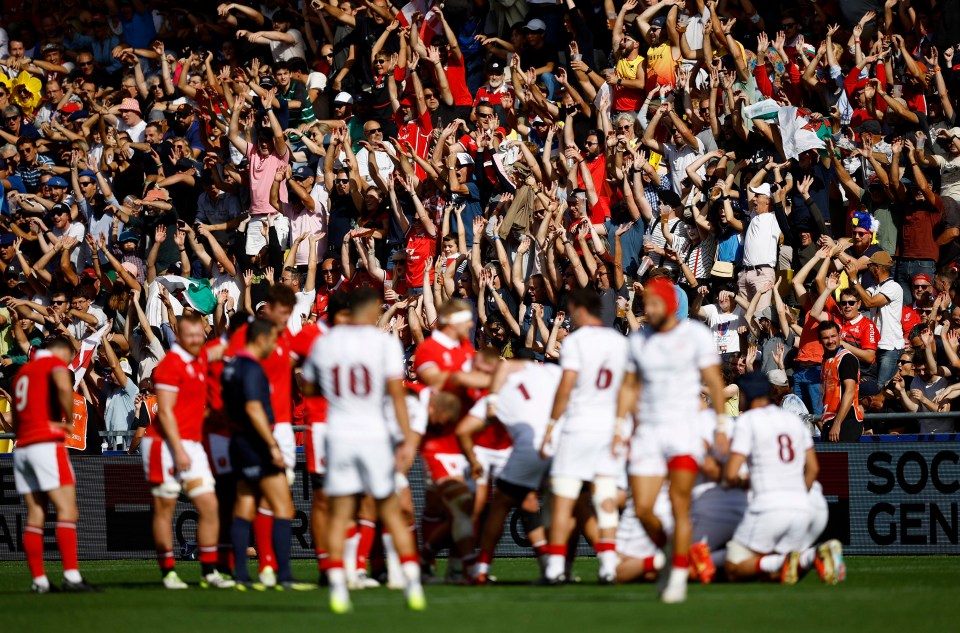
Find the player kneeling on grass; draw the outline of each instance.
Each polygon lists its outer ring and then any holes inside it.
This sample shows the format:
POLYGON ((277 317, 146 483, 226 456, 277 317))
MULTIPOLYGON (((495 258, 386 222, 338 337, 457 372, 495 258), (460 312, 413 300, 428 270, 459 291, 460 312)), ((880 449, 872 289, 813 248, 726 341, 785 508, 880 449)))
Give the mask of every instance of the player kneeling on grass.
POLYGON ((238 589, 266 589, 263 585, 251 583, 247 566, 247 553, 252 525, 260 498, 266 499, 274 513, 272 539, 277 565, 277 588, 283 590, 306 590, 316 586, 293 581, 290 565, 290 553, 294 507, 287 479, 284 457, 271 429, 274 420, 271 405, 270 385, 260 361, 273 354, 277 339, 277 330, 272 322, 257 318, 247 326, 245 347, 225 366, 222 379, 224 400, 236 429, 230 444, 230 459, 237 476, 237 495, 231 532, 235 563, 235 576, 238 589))
POLYGON ((174 567, 172 520, 177 500, 182 490, 190 499, 198 513, 197 539, 202 572, 201 587, 231 588, 235 582, 217 572, 219 523, 218 508, 214 480, 202 442, 205 406, 207 397, 208 353, 217 353, 204 349, 205 333, 203 318, 195 313, 181 317, 178 328, 177 343, 157 366, 153 375, 157 396, 159 425, 149 427, 142 444, 144 469, 153 497, 153 534, 164 586, 168 589, 187 589, 187 584, 180 579, 174 567))
POLYGON ((413 610, 425 610, 426 602, 420 579, 420 568, 413 538, 402 515, 398 497, 395 493, 395 472, 406 473, 413 461, 417 440, 410 428, 403 385, 404 361, 399 341, 375 327, 381 313, 379 295, 368 289, 359 289, 350 294, 350 324, 338 325, 315 342, 303 367, 303 375, 308 395, 321 392, 328 400, 327 433, 327 473, 324 485, 330 508, 328 535, 330 606, 333 613, 346 613, 352 609, 343 562, 344 540, 347 527, 355 513, 357 496, 365 492, 374 496, 380 518, 393 538, 406 582, 405 592, 408 605, 413 610), (405 439, 395 450, 384 410, 386 396, 391 398, 397 422, 405 439))
POLYGON ((14 427, 17 443, 13 456, 15 487, 26 500, 27 518, 23 536, 23 547, 33 579, 32 591, 39 594, 55 591, 44 572, 43 553, 44 549, 43 534, 48 500, 53 503, 57 515, 56 538, 62 559, 64 579, 62 590, 66 592, 92 592, 100 590, 82 578, 78 569, 76 521, 78 517, 74 473, 63 442, 73 427, 73 385, 68 363, 74 359, 74 349, 67 340, 57 337, 47 340, 41 349, 18 372, 13 382, 13 401, 14 427))
MULTIPOLYGON (((629 498, 621 516, 616 535, 616 550, 619 561, 616 570, 616 579, 618 583, 655 581, 666 562, 665 554, 653 541, 647 533, 637 516, 632 498, 629 498)), ((660 522, 665 535, 670 539, 673 534, 673 516, 669 497, 668 486, 663 486, 654 504, 653 512, 660 522)))
POLYGON ((799 552, 805 542, 811 524, 809 493, 819 471, 817 459, 809 432, 801 418, 774 405, 769 398, 770 384, 764 373, 754 372, 742 376, 738 384, 748 403, 748 411, 739 417, 731 448, 731 455, 725 467, 725 479, 731 486, 750 487, 752 493, 746 514, 727 547, 726 574, 731 581, 741 581, 759 576, 778 577, 783 584, 797 583, 802 559, 807 562, 806 569, 819 558, 817 566, 826 582, 836 582, 836 574, 843 566, 841 551, 829 544, 799 552), (749 467, 749 481, 742 478, 740 468, 746 462, 749 467))

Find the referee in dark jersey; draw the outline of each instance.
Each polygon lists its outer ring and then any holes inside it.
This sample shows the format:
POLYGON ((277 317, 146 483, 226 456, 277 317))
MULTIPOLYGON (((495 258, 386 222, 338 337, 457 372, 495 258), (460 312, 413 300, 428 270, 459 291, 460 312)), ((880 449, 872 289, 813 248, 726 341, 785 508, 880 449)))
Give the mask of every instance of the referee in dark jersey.
POLYGON ((285 472, 283 457, 272 433, 274 421, 270 395, 270 385, 260 362, 273 354, 277 338, 276 328, 272 322, 257 318, 247 326, 245 348, 226 364, 222 377, 223 399, 234 430, 230 446, 230 458, 237 477, 237 493, 231 532, 235 561, 235 577, 238 589, 263 589, 262 585, 252 584, 247 567, 247 548, 249 544, 252 524, 261 495, 267 499, 274 512, 272 539, 277 561, 278 589, 293 590, 311 589, 316 586, 293 581, 290 565, 291 529, 295 511, 285 472))

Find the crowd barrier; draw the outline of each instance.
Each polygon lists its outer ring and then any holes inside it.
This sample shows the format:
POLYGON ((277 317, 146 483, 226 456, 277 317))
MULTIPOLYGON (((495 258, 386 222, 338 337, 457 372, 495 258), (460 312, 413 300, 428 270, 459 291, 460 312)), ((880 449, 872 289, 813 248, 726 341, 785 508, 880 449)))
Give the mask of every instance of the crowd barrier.
MULTIPOLYGON (((817 444, 821 481, 830 506, 830 519, 825 536, 840 538, 850 555, 960 555, 960 493, 960 436, 934 436, 889 436, 855 444, 817 444)), ((151 532, 150 496, 138 455, 71 455, 78 482, 80 558, 85 559, 146 559, 154 556, 151 532)), ((26 510, 14 487, 11 454, 0 455, 0 560, 23 560, 22 538, 26 510)), ((293 494, 297 512, 294 524, 293 556, 313 557, 308 520, 311 498, 310 486, 301 455, 298 459, 293 494)), ((175 541, 178 552, 189 553, 195 540, 197 515, 190 504, 182 499, 177 505, 174 522, 175 541)), ((496 555, 501 556, 529 556, 530 552, 525 535, 516 515, 510 516, 496 555)), ((418 514, 423 505, 424 487, 420 468, 416 464, 409 477, 418 514)), ((56 550, 52 513, 45 532, 46 549, 53 555, 56 550)), ((586 554, 591 550, 581 546, 580 552, 586 554)))

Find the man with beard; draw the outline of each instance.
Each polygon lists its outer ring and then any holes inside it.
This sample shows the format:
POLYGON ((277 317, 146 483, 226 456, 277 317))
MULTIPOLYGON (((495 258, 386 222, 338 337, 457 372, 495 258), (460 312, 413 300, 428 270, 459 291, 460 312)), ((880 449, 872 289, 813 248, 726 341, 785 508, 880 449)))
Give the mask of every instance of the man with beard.
POLYGON ((478 89, 474 102, 473 118, 476 118, 476 109, 481 102, 488 102, 498 109, 498 117, 501 123, 505 123, 502 101, 508 99, 512 107, 514 100, 514 90, 505 82, 504 65, 500 60, 494 59, 486 64, 485 71, 487 79, 486 83, 478 89))

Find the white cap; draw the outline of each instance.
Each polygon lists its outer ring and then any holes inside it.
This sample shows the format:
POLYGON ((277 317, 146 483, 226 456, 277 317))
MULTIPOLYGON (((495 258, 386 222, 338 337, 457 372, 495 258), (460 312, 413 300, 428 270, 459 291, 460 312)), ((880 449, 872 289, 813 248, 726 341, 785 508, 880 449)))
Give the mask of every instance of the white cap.
POLYGON ((469 153, 465 152, 457 152, 457 161, 459 165, 474 165, 475 162, 473 158, 469 153))
POLYGON ((335 97, 333 101, 334 103, 349 104, 353 104, 354 102, 353 96, 351 94, 344 92, 339 92, 335 97))
POLYGON ((765 182, 756 187, 749 187, 749 190, 753 193, 757 195, 763 195, 769 197, 771 196, 771 188, 769 183, 765 182))
POLYGON ((785 371, 781 369, 775 369, 767 372, 767 379, 773 386, 784 387, 789 386, 789 383, 787 375, 785 371))

